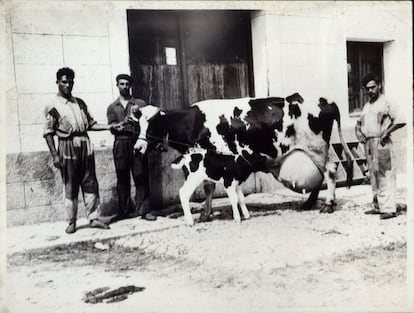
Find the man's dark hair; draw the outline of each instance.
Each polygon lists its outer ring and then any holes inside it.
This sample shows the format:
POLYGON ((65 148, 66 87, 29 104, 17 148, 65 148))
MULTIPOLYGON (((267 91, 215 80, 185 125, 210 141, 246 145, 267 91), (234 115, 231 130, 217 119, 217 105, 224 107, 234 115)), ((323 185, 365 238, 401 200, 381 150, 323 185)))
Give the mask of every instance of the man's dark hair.
POLYGON ((74 79, 75 77, 75 73, 71 68, 67 67, 63 67, 58 70, 56 74, 56 79, 59 80, 62 78, 60 77, 67 75, 65 76, 69 79, 74 79))
POLYGON ((381 83, 381 80, 378 75, 371 73, 369 73, 363 78, 362 85, 365 88, 368 83, 368 82, 373 81, 378 85, 381 83))
POLYGON ((130 75, 126 74, 120 74, 116 76, 116 82, 118 83, 120 79, 124 79, 130 81, 128 82, 132 83, 132 79, 130 75))

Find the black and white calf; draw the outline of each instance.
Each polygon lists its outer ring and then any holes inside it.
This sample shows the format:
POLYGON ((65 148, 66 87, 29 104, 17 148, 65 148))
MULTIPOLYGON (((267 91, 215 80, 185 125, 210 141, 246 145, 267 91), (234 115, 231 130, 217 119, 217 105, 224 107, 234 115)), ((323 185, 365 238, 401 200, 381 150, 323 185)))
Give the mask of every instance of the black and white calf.
POLYGON ((287 187, 295 191, 304 193, 311 192, 308 205, 315 201, 325 176, 328 190, 325 212, 332 212, 335 198, 335 184, 336 164, 328 161, 329 143, 332 131, 333 121, 337 122, 339 134, 347 160, 348 183, 352 180, 352 164, 350 152, 343 140, 340 125, 340 113, 336 104, 320 97, 319 103, 305 103, 302 97, 297 93, 284 99, 275 97, 259 99, 248 98, 225 100, 207 100, 196 103, 188 109, 171 111, 163 111, 150 105, 141 109, 142 115, 139 119, 141 133, 135 148, 144 150, 149 142, 150 149, 164 140, 183 155, 173 163, 173 167, 183 169, 185 176, 185 182, 178 192, 186 221, 190 226, 194 223, 188 202, 196 187, 205 180, 223 183, 232 205, 234 219, 239 222, 241 218, 238 205, 245 219, 249 215, 240 186, 254 171, 270 172, 287 187))

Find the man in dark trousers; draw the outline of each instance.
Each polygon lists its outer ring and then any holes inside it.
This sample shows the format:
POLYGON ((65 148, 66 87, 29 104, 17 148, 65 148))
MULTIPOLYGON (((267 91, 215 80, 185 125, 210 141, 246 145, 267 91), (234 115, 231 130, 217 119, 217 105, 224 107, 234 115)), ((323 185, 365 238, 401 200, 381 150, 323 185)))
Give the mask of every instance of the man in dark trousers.
POLYGON ((136 143, 139 133, 139 128, 138 123, 134 123, 131 118, 133 112, 146 105, 145 101, 138 99, 134 99, 131 95, 131 86, 132 80, 130 76, 126 74, 120 74, 116 76, 116 81, 120 96, 112 103, 108 107, 107 111, 108 125, 123 123, 123 130, 112 130, 115 137, 113 149, 113 154, 117 178, 117 187, 119 207, 118 210, 118 219, 133 217, 139 215, 144 219, 150 221, 156 221, 156 216, 150 212, 148 198, 149 188, 147 155, 134 150, 134 144, 136 143), (130 175, 131 171, 136 188, 135 207, 131 199, 131 184, 130 175))
POLYGON ((94 153, 87 131, 92 130, 97 131, 115 129, 120 129, 120 125, 112 125, 98 124, 91 116, 85 103, 82 99, 72 96, 75 74, 72 69, 65 67, 58 70, 56 74, 56 80, 58 92, 45 107, 45 119, 43 135, 47 143, 53 159, 54 166, 60 170, 64 187, 64 204, 69 224, 65 231, 69 234, 74 233, 76 228, 79 189, 81 189, 88 219, 91 227, 109 229, 109 225, 102 218, 99 201, 98 182, 96 177, 94 153), (58 148, 55 147, 54 136, 58 136, 58 148))

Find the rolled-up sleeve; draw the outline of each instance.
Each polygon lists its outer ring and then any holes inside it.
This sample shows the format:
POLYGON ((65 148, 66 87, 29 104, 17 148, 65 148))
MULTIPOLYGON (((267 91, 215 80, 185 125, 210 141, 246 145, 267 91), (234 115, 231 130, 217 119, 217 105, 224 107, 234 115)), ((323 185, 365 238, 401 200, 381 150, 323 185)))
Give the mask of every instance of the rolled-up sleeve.
POLYGON ((55 126, 57 121, 56 117, 53 116, 51 111, 53 108, 52 106, 48 105, 46 105, 44 109, 44 122, 43 137, 47 136, 48 135, 53 135, 55 134, 55 130, 54 127, 55 126))
POLYGON ((390 117, 394 124, 406 123, 405 117, 400 107, 394 102, 387 100, 387 112, 389 117, 390 117))
POLYGON ((96 119, 95 121, 94 119, 90 114, 88 110, 87 109, 86 114, 88 122, 88 129, 90 129, 93 125, 97 123, 96 119))

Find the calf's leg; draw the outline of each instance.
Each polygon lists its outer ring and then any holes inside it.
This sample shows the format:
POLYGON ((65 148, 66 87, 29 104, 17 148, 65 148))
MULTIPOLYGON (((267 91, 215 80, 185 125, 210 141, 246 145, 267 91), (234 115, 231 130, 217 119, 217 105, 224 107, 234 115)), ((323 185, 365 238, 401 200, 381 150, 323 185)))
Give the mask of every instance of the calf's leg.
POLYGON ((238 198, 238 202, 240 206, 242 213, 242 214, 245 219, 249 219, 250 217, 250 216, 249 212, 245 203, 245 198, 242 190, 240 185, 237 185, 236 191, 237 191, 238 198))
POLYGON ((233 181, 231 185, 225 189, 227 193, 232 207, 233 213, 233 217, 235 222, 239 223, 241 222, 241 218, 240 213, 238 209, 238 200, 237 187, 238 183, 235 181, 233 181))
POLYGON ((191 209, 189 203, 191 197, 198 185, 203 181, 204 177, 200 173, 194 172, 196 173, 190 173, 186 179, 183 185, 179 190, 179 195, 184 214, 185 220, 188 225, 192 226, 194 225, 194 221, 191 213, 191 209))
POLYGON ((216 185, 214 182, 208 181, 204 181, 203 187, 204 189, 206 199, 205 201, 205 205, 201 212, 199 219, 199 222, 206 222, 211 220, 212 208, 212 200, 216 185))

